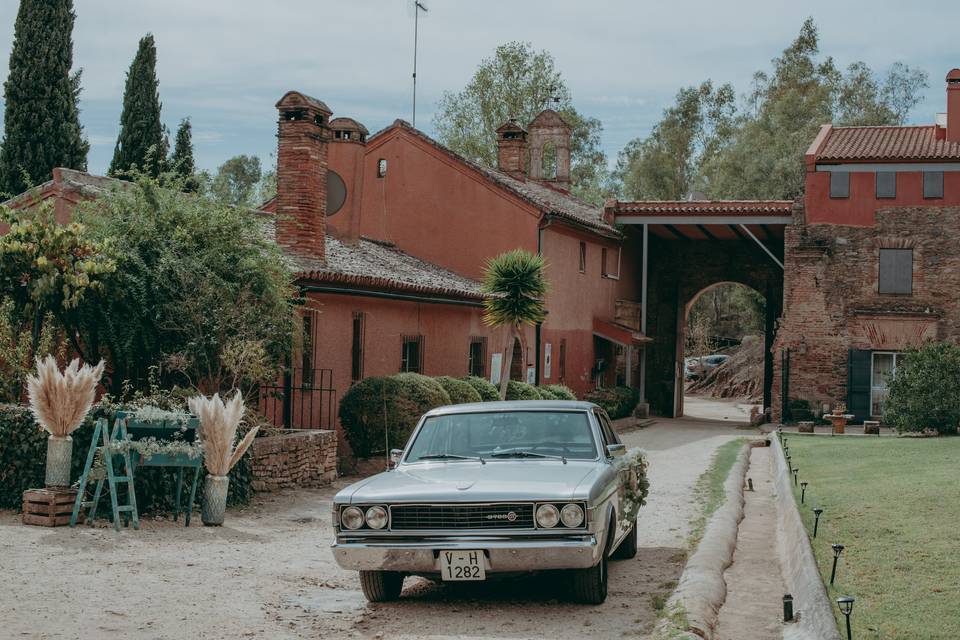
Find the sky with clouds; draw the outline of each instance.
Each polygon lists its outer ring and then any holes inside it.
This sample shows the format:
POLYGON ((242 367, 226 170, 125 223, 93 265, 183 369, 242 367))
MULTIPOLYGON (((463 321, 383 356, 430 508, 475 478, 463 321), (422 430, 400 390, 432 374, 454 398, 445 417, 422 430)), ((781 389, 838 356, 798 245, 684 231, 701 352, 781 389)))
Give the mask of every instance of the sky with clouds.
MULTIPOLYGON (((594 0, 426 0, 430 12, 420 23, 417 126, 432 134, 431 117, 443 91, 463 88, 479 62, 503 42, 520 39, 552 53, 570 88, 578 111, 603 120, 603 147, 611 159, 631 138, 646 135, 680 87, 709 79, 733 83, 740 93, 747 91, 752 72, 764 68, 795 37, 805 17, 813 16, 820 30, 822 51, 844 66, 858 59, 881 71, 897 60, 927 70, 931 85, 910 120, 925 123, 944 108, 944 75, 960 63, 955 26, 960 22, 960 3, 955 0, 872 1, 674 0, 670 2, 594 0)), ((197 165, 211 170, 238 153, 257 154, 268 164, 275 149, 275 101, 289 88, 323 99, 337 115, 353 116, 374 131, 401 117, 410 120, 413 25, 405 0, 75 0, 74 61, 83 70, 82 121, 91 144, 90 172, 101 173, 108 167, 117 133, 125 74, 143 34, 154 33, 158 48, 158 70, 164 122, 173 131, 182 117, 192 118, 197 165)), ((0 80, 5 80, 18 1, 1 0, 0 13, 0 80)))

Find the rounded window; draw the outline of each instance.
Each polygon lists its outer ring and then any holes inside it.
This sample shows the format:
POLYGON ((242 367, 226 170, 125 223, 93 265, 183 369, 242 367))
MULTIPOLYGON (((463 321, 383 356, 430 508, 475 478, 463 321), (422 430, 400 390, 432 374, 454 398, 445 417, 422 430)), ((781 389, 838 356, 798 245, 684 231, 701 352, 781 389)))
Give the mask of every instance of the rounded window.
POLYGON ((335 171, 328 171, 327 176, 327 216, 331 216, 337 213, 343 206, 345 202, 347 193, 346 185, 341 177, 335 171))

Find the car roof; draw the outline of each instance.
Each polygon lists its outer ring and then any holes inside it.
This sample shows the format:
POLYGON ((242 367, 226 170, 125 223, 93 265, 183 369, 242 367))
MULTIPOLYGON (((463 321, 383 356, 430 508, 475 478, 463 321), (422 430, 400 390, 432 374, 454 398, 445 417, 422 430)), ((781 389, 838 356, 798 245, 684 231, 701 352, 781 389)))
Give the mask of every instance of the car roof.
POLYGON ((431 410, 425 415, 429 416, 465 413, 480 413, 534 410, 588 411, 598 407, 595 403, 583 401, 549 400, 524 400, 522 401, 503 401, 459 404, 440 407, 431 410))

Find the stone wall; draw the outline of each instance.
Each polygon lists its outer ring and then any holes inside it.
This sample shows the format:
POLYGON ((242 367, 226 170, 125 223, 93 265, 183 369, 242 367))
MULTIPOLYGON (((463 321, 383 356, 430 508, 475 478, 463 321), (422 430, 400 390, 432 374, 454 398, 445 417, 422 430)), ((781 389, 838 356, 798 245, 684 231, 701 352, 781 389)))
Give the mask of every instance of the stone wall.
POLYGON ((789 398, 806 400, 815 406, 847 401, 847 368, 850 349, 898 351, 917 346, 928 340, 960 340, 960 253, 955 242, 960 232, 960 207, 902 207, 877 210, 874 227, 798 223, 785 229, 784 313, 774 344, 774 420, 782 417, 782 356, 785 349, 790 349, 789 398), (913 250, 913 294, 878 294, 879 253, 880 248, 909 248, 913 250))
POLYGON ((252 485, 255 491, 267 491, 295 487, 313 487, 327 485, 337 477, 337 439, 335 431, 305 430, 295 430, 278 435, 259 438, 255 439, 251 448, 252 456, 251 465, 254 478, 252 485))

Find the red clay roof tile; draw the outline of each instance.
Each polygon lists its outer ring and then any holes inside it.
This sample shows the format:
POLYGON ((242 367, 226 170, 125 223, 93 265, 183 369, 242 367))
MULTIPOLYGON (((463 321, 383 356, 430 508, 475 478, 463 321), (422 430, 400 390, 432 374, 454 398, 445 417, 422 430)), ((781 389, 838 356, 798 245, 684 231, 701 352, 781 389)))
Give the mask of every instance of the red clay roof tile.
POLYGON ((919 126, 834 127, 816 155, 816 162, 877 161, 881 162, 900 161, 953 161, 960 160, 960 143, 938 139, 935 125, 919 126))

